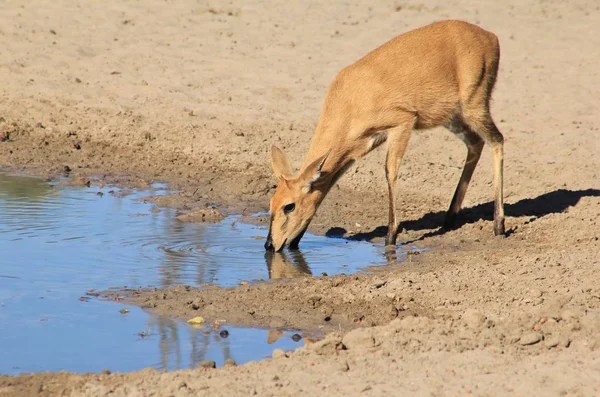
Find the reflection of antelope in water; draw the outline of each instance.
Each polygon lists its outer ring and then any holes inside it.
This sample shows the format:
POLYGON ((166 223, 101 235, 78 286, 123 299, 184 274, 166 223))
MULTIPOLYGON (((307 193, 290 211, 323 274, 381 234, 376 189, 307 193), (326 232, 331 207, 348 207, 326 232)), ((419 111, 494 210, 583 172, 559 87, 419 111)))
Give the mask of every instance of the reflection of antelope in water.
MULTIPOLYGON (((175 320, 166 316, 151 316, 148 320, 148 325, 151 330, 156 326, 160 339, 159 343, 160 357, 160 369, 164 370, 173 369, 182 369, 182 354, 181 337, 185 338, 179 334, 180 328, 179 323, 175 320), (174 361, 173 365, 169 364, 170 355, 174 355, 174 361)), ((204 332, 207 329, 198 329, 189 327, 190 353, 190 358, 189 367, 194 368, 201 362, 207 359, 208 348, 219 344, 224 361, 232 357, 230 349, 229 340, 219 336, 217 329, 209 333, 204 332)))
POLYGON ((270 279, 279 279, 303 277, 313 275, 304 257, 300 251, 290 252, 289 256, 281 252, 277 253, 268 250, 265 254, 265 258, 270 279))

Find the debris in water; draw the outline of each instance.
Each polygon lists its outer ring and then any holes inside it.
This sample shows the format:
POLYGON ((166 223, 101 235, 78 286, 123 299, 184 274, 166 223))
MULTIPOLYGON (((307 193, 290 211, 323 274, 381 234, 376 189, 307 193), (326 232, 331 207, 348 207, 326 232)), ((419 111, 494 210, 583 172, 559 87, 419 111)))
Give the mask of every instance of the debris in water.
POLYGON ((204 317, 198 316, 186 321, 193 326, 204 325, 205 321, 204 317))
POLYGON ((151 335, 150 334, 147 330, 143 330, 145 331, 138 332, 138 334, 137 335, 143 339, 151 335))
POLYGON ((129 310, 127 309, 122 309, 118 311, 122 314, 126 314, 129 313, 129 310))

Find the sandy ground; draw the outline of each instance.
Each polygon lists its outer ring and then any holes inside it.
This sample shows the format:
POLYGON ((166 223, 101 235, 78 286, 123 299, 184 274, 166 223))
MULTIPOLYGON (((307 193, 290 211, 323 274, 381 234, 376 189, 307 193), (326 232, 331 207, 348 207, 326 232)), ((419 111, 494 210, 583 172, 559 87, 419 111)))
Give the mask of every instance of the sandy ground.
MULTIPOLYGON (((492 238, 491 159, 486 149, 466 196, 462 227, 450 232, 438 231, 465 158, 465 146, 442 128, 414 134, 401 169, 398 201, 405 231, 399 238, 429 248, 429 252, 411 257, 410 263, 387 267, 371 275, 323 277, 232 288, 199 290, 180 287, 167 291, 124 291, 130 300, 150 310, 186 317, 197 312, 209 317, 224 316, 238 324, 316 328, 334 331, 325 340, 275 358, 238 367, 160 373, 150 370, 127 374, 35 374, 0 378, 0 395, 178 396, 197 395, 375 395, 392 394, 445 395, 598 395, 600 391, 600 290, 597 273, 600 262, 600 146, 598 142, 600 95, 600 6, 594 0, 558 1, 373 1, 369 2, 205 1, 9 1, 1 2, 0 20, 0 165, 17 166, 41 174, 69 173, 80 182, 92 175, 135 185, 166 180, 181 191, 160 204, 191 208, 217 203, 225 212, 266 210, 275 181, 269 168, 268 150, 274 142, 286 150, 295 165, 303 159, 319 115, 325 90, 337 71, 395 35, 438 19, 455 18, 476 23, 500 36, 502 53, 492 112, 506 138, 505 159, 507 238, 492 238)), ((353 167, 326 200, 310 229, 315 232, 378 240, 388 213, 381 148, 353 167)))

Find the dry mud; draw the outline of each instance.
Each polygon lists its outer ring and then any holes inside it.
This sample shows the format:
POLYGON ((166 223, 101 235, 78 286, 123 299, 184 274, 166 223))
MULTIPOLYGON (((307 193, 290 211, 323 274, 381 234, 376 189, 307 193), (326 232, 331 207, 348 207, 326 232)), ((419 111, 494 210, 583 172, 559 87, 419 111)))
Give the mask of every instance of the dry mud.
MULTIPOLYGON (((400 238, 430 249, 403 265, 378 269, 375 274, 281 281, 229 289, 180 287, 164 291, 123 291, 128 298, 151 311, 185 317, 197 313, 244 325, 320 328, 333 332, 324 340, 271 360, 215 370, 201 369, 163 373, 150 370, 127 374, 34 374, 0 378, 0 395, 178 396, 199 395, 373 395, 392 394, 445 395, 596 395, 600 393, 600 286, 597 270, 600 263, 600 145, 598 141, 600 88, 600 8, 596 1, 485 1, 265 2, 60 1, 37 3, 16 0, 3 5, 0 14, 0 165, 19 167, 41 175, 69 173, 78 184, 100 175, 99 181, 141 187, 152 181, 167 181, 180 193, 158 200, 159 204, 191 209, 216 204, 225 212, 251 213, 266 209, 275 181, 269 168, 268 151, 273 142, 284 148, 295 165, 302 160, 317 121, 325 90, 337 71, 395 35, 438 19, 457 18, 478 24, 498 34, 503 52, 492 110, 505 137, 505 189, 508 238, 492 238, 491 159, 486 149, 468 192, 460 228, 446 233, 439 230, 466 155, 464 145, 443 129, 414 133, 400 173, 399 206, 404 229, 400 238)), ((330 194, 310 228, 313 232, 376 240, 382 236, 387 214, 382 149, 376 151, 353 167, 330 194)))

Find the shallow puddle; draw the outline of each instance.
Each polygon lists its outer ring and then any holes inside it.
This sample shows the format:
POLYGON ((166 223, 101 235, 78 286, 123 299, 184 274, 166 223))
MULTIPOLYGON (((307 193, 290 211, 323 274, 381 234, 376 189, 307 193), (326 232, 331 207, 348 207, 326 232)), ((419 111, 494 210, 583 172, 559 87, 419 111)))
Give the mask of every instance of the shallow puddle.
POLYGON ((165 287, 178 284, 197 285, 208 283, 226 286, 275 278, 356 272, 365 266, 385 263, 381 248, 366 243, 306 235, 302 242, 302 251, 281 255, 265 254, 263 246, 266 230, 262 227, 238 222, 236 217, 230 217, 217 224, 184 223, 176 219, 177 211, 170 209, 160 209, 136 199, 152 194, 161 194, 162 185, 145 192, 126 192, 113 188, 54 187, 40 179, 3 174, 0 170, 0 362, 0 373, 8 374, 50 370, 66 370, 76 372, 100 371, 106 368, 116 371, 128 371, 149 367, 172 369, 193 367, 203 360, 215 360, 219 366, 227 357, 241 363, 269 356, 274 348, 291 349, 304 343, 293 332, 229 327, 197 329, 169 318, 150 315, 135 307, 127 307, 128 313, 120 313, 124 305, 80 298, 87 290, 146 286, 165 287))

